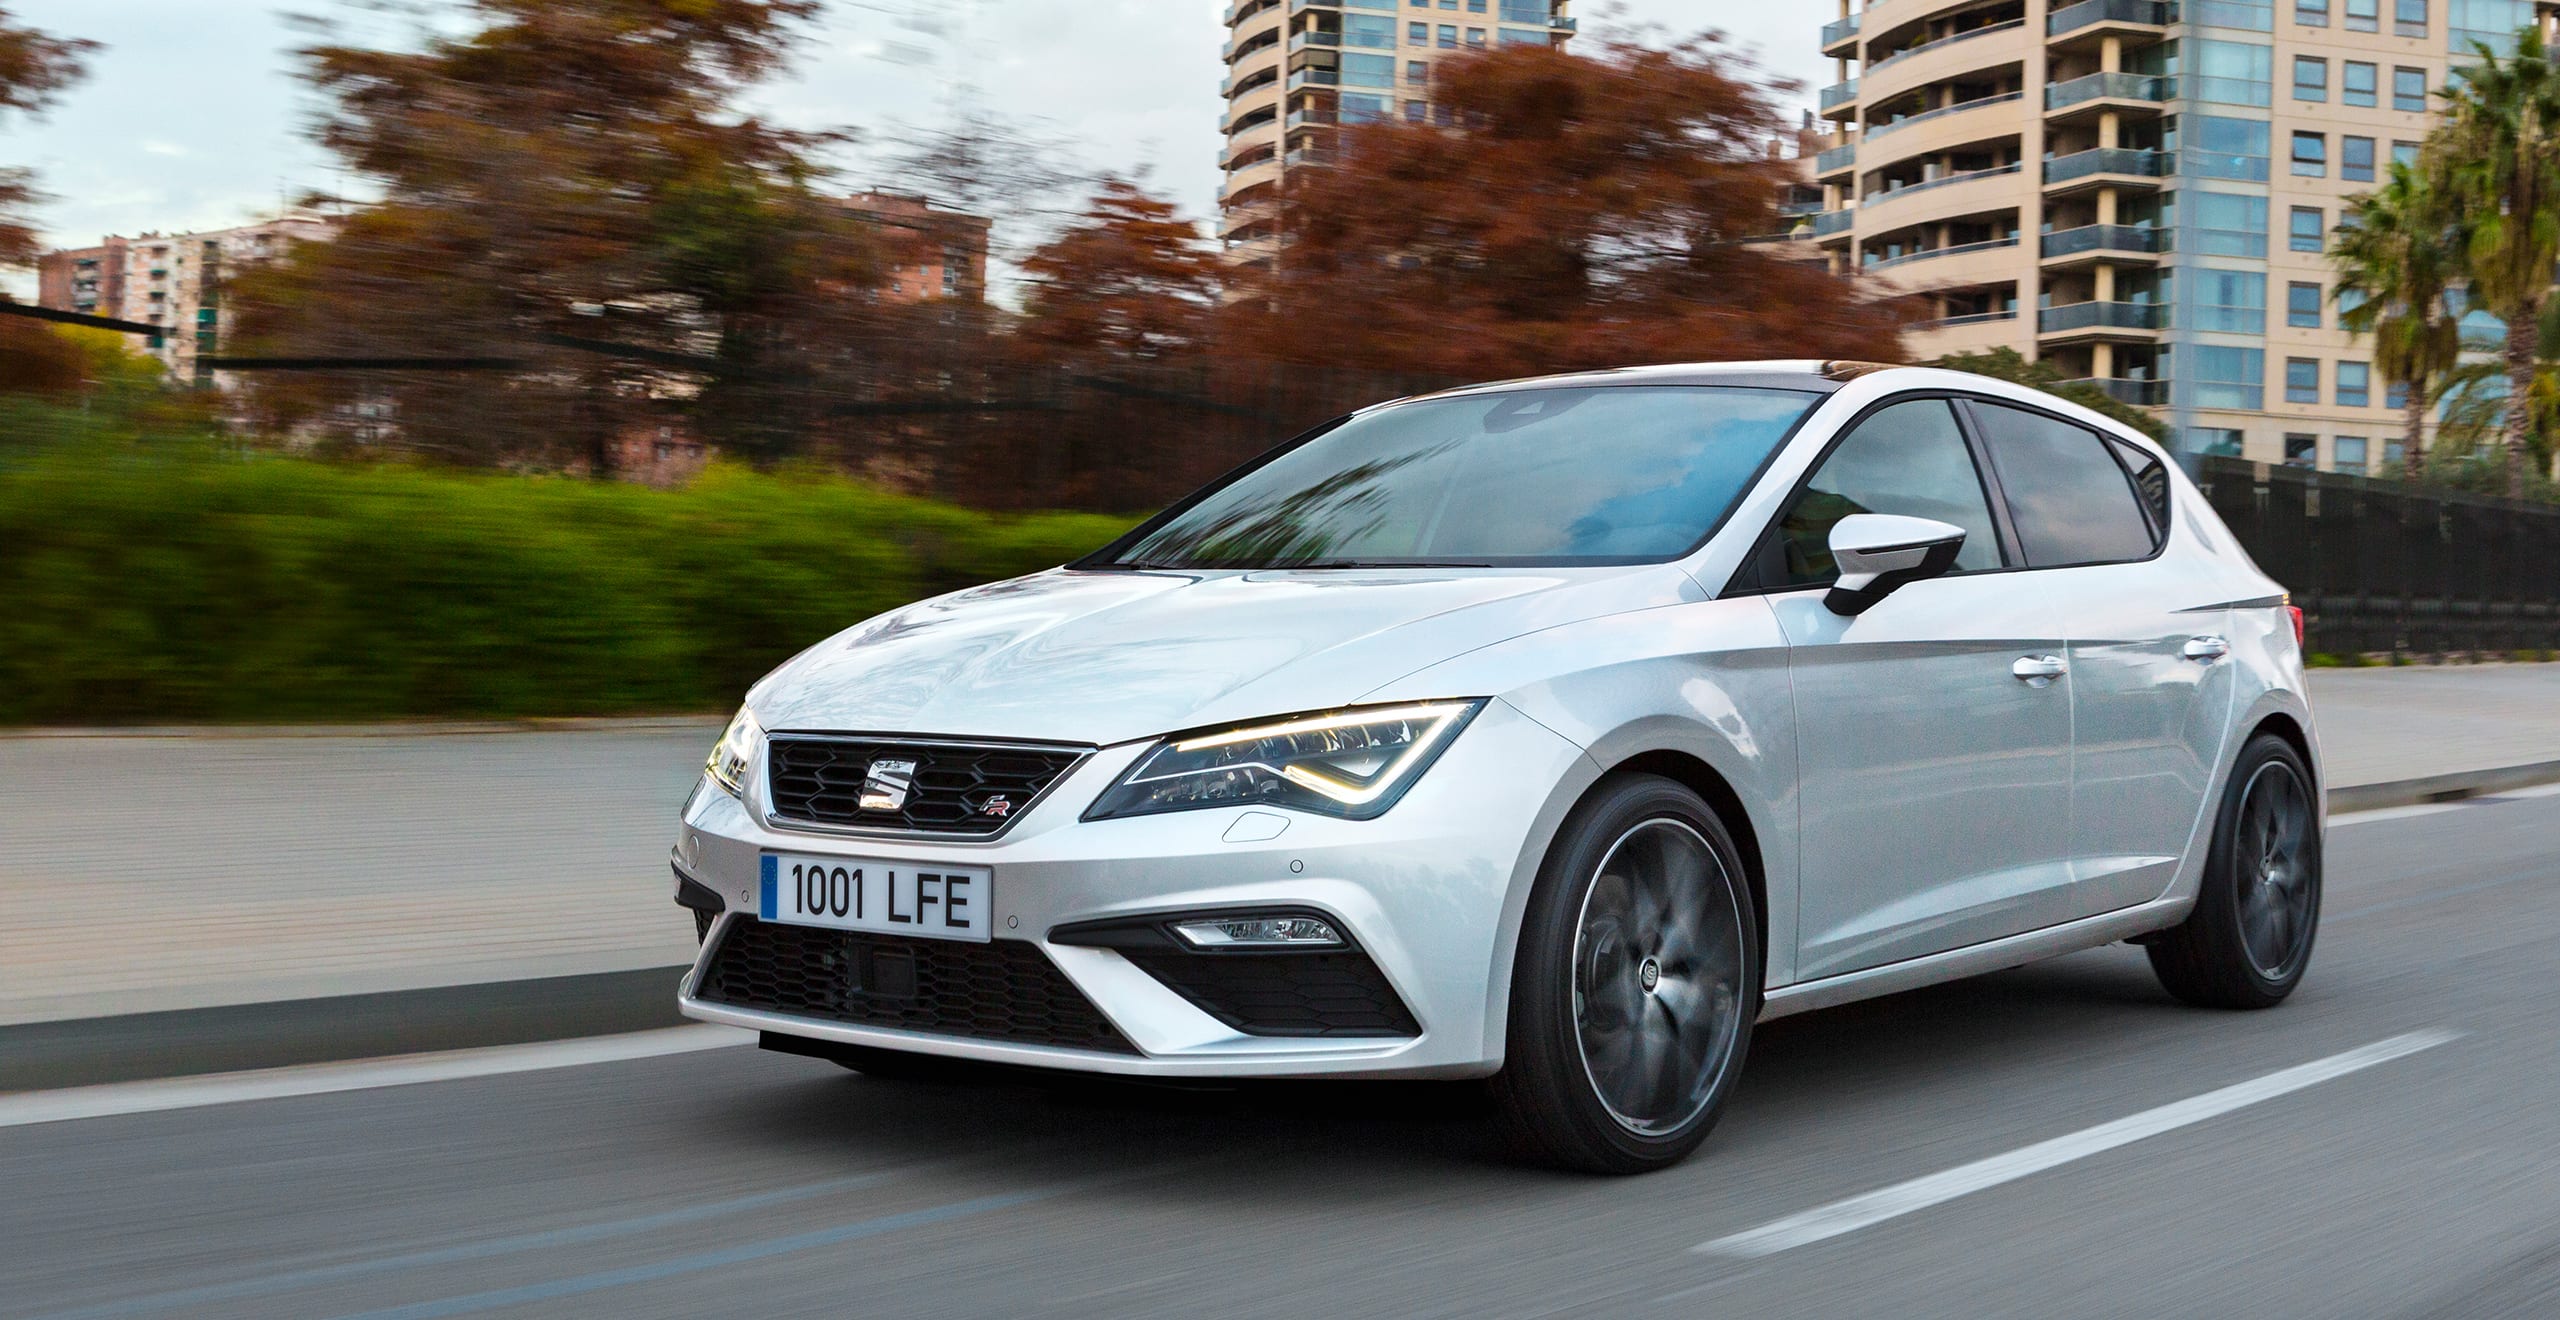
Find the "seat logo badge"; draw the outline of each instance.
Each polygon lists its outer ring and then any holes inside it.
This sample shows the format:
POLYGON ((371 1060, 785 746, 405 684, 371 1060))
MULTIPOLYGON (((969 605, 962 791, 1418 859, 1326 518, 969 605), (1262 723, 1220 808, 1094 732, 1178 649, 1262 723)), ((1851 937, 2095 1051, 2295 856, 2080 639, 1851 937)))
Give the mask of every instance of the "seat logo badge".
POLYGON ((903 810, 910 792, 917 763, 911 760, 884 760, 872 761, 866 771, 859 800, 860 810, 893 812, 903 810))
POLYGON ((988 797, 980 808, 980 813, 985 816, 1000 818, 1008 817, 1012 806, 1008 795, 999 794, 988 797))
POLYGON ((1639 978, 1641 989, 1648 994, 1655 992, 1661 979, 1660 965, 1655 958, 1647 957, 1642 962, 1639 969, 1639 978))

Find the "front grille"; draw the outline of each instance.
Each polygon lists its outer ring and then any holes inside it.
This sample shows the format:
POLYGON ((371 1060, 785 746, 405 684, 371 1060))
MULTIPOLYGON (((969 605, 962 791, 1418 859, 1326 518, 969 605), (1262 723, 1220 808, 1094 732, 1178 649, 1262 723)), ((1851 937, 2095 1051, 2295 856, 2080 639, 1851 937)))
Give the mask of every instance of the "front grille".
POLYGON ((1021 745, 953 744, 780 735, 769 738, 767 769, 774 814, 778 819, 826 826, 915 831, 974 837, 997 835, 1083 755, 1076 749, 1021 745), (916 768, 902 806, 894 810, 863 810, 860 801, 871 763, 884 759, 915 762, 916 768))
POLYGON ((1356 950, 1333 953, 1196 953, 1123 948, 1123 956, 1215 1018, 1246 1034, 1270 1036, 1366 1037, 1417 1035, 1420 1027, 1371 959, 1356 950))
POLYGON ((701 979, 696 997, 706 1002, 841 1023, 977 1039, 1130 1054, 1137 1050, 1034 944, 1000 939, 985 944, 892 937, 763 922, 741 912, 732 918, 701 979))

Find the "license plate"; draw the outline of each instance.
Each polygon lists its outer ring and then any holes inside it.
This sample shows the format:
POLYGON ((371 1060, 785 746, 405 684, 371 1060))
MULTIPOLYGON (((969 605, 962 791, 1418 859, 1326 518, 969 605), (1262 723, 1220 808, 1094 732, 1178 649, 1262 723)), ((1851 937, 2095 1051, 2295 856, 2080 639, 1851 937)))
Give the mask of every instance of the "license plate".
POLYGON ((916 937, 983 942, 991 940, 991 875, 987 869, 864 858, 765 854, 762 858, 759 916, 764 921, 916 937))

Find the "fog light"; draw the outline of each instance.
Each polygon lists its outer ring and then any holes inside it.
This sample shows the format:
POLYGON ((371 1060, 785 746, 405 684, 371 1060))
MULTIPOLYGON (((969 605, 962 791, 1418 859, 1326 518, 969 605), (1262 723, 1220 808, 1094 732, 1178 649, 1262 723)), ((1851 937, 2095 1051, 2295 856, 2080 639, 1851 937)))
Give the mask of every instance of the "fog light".
POLYGON ((1177 923, 1172 928, 1184 941, 1198 948, 1290 947, 1298 948, 1340 946, 1346 942, 1326 920, 1307 916, 1247 917, 1190 920, 1177 923))

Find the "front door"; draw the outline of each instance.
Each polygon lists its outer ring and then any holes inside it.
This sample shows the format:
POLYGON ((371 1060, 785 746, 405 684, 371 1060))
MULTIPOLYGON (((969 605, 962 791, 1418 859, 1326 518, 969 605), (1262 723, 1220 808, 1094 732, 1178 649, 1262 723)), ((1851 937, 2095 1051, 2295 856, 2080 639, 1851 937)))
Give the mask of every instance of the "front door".
POLYGON ((1837 975, 2025 932, 2060 920, 2070 901, 2071 682, 2059 610, 2040 574, 2015 572, 1971 445, 1949 400, 1926 397, 1890 403, 1861 420, 1824 460, 1770 533, 1757 569, 1789 643, 1801 773, 1798 972, 1803 979, 1837 975), (1837 575, 1828 552, 1828 531, 1840 518, 1864 511, 1931 518, 1967 529, 1968 538, 1950 575, 1908 585, 1854 619, 1827 610, 1822 590, 1837 575))

